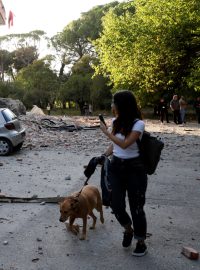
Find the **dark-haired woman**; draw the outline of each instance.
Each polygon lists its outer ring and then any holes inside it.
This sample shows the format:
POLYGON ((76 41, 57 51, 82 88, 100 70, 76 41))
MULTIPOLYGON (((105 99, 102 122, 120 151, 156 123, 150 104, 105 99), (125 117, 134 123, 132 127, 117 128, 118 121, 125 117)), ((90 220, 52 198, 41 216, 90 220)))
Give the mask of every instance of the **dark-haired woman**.
POLYGON ((116 92, 113 98, 112 108, 115 118, 113 119, 112 130, 110 133, 102 121, 100 124, 101 129, 106 136, 111 140, 111 144, 104 154, 107 156, 112 155, 111 163, 109 171, 112 190, 112 199, 111 206, 117 220, 125 228, 122 246, 126 248, 131 246, 133 236, 137 240, 136 247, 132 254, 135 256, 142 256, 146 254, 147 248, 145 243, 147 226, 145 213, 143 208, 145 203, 145 196, 147 185, 147 178, 142 161, 139 154, 139 149, 136 141, 142 137, 145 127, 144 123, 141 119, 141 114, 138 108, 136 100, 131 91, 125 90, 116 92), (127 192, 131 216, 126 212, 126 194, 127 192))

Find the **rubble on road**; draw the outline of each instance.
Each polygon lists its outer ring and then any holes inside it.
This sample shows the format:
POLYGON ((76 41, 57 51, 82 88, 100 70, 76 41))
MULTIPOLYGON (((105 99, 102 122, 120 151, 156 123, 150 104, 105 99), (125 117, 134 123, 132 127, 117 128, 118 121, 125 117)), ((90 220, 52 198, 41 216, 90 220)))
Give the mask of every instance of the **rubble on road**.
MULTIPOLYGON (((41 114, 28 113, 25 115, 21 115, 19 118, 26 129, 26 139, 23 145, 23 148, 36 149, 40 149, 41 147, 62 148, 64 147, 69 150, 73 152, 86 151, 84 150, 92 151, 96 148, 99 149, 99 144, 96 143, 103 140, 107 147, 107 142, 105 138, 102 134, 99 128, 99 121, 98 117, 74 116, 71 117, 67 116, 49 116, 41 114)), ((101 149, 100 153, 105 150, 101 149)))

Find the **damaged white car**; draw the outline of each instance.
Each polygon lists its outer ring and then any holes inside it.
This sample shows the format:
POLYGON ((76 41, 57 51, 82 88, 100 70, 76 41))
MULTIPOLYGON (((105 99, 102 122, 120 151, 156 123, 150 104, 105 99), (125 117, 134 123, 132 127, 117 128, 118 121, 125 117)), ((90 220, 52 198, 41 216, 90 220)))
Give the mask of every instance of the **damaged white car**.
POLYGON ((19 120, 17 117, 10 109, 6 108, 0 108, 0 156, 4 156, 9 154, 20 149, 22 146, 25 139, 25 130, 21 125, 19 120))

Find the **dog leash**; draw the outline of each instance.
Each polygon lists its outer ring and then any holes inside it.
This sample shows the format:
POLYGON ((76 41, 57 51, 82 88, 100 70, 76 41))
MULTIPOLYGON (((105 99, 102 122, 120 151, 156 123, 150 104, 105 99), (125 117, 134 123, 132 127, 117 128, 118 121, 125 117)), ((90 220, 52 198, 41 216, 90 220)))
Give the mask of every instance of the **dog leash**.
POLYGON ((80 195, 83 189, 86 185, 88 185, 89 178, 87 178, 84 183, 83 187, 81 189, 77 194, 75 197, 76 198, 78 198, 80 195))
POLYGON ((100 157, 93 157, 89 162, 89 163, 86 168, 84 172, 84 173, 87 178, 84 183, 83 187, 82 188, 75 197, 78 198, 80 195, 84 186, 88 185, 88 182, 91 176, 94 172, 96 168, 97 164, 102 164, 99 162, 102 162, 102 156, 100 157))

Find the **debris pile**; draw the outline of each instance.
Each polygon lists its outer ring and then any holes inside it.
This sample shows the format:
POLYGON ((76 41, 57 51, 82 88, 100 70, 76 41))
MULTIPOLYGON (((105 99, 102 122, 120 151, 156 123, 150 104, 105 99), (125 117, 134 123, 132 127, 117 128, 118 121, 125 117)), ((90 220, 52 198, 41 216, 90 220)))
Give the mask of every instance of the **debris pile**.
POLYGON ((24 143, 23 148, 35 149, 39 149, 42 147, 58 148, 57 149, 65 147, 67 149, 75 153, 81 151, 93 151, 96 149, 100 153, 105 150, 101 148, 103 143, 107 148, 107 142, 106 138, 102 136, 102 133, 99 128, 99 121, 97 117, 79 117, 75 116, 71 117, 65 116, 49 116, 40 114, 28 113, 26 115, 22 115, 19 117, 24 128, 26 128, 26 139, 24 143), (101 147, 99 146, 101 141, 101 147))

